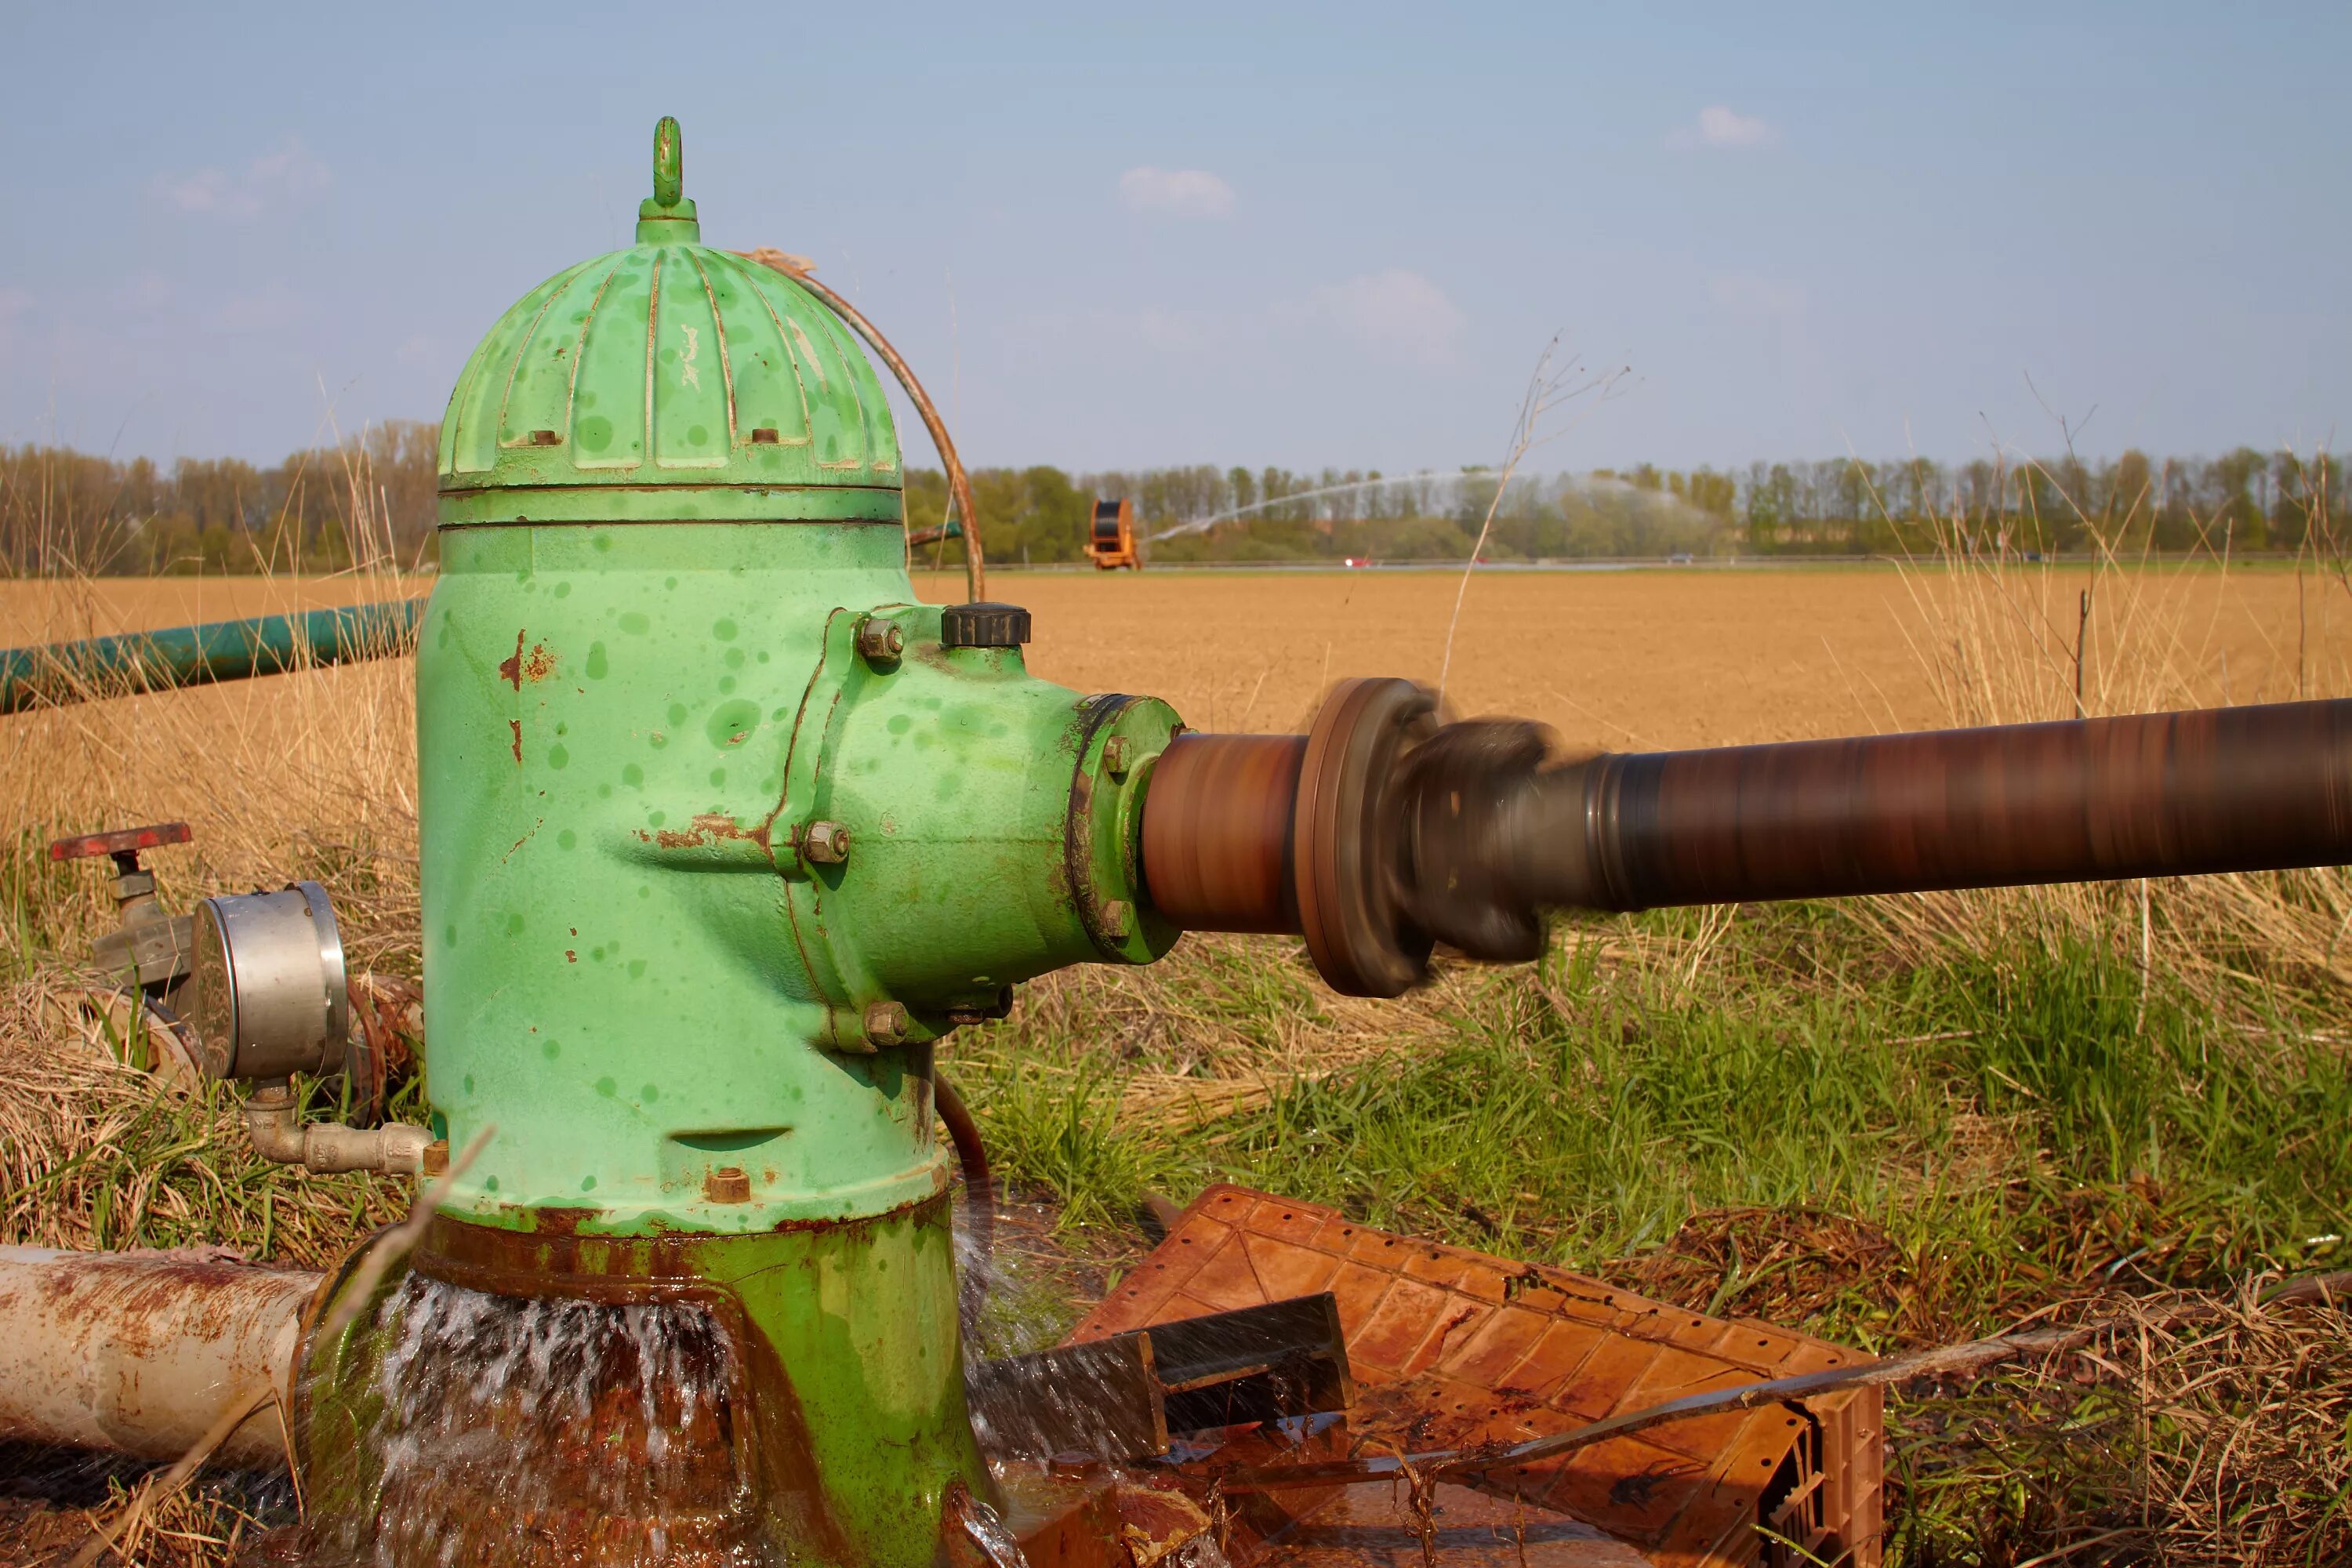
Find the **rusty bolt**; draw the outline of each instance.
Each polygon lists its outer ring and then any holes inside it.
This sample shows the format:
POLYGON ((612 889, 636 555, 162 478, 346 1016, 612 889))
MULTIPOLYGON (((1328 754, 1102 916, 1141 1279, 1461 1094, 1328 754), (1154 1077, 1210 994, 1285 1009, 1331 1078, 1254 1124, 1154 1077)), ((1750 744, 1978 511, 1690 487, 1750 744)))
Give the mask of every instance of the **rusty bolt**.
POLYGON ((748 1202, 751 1196, 751 1185, 748 1174, 740 1167, 727 1166, 712 1170, 706 1176, 703 1186, 705 1200, 716 1204, 731 1204, 748 1202))
POLYGON ((1131 932, 1131 908, 1125 900, 1107 900, 1100 906, 1099 923, 1103 934, 1113 941, 1125 941, 1131 932))
POLYGON ((1113 779, 1123 779, 1130 768, 1130 744, 1127 737, 1114 735, 1105 742, 1103 752, 1103 763, 1106 771, 1113 779))
POLYGON ((869 1043, 877 1046, 892 1046, 903 1043, 909 1036, 911 1020, 907 1009, 899 1003, 885 1001, 868 1005, 864 1015, 865 1031, 869 1043))
POLYGON ((897 623, 877 616, 868 616, 862 619, 856 632, 856 645, 859 655, 869 663, 879 665, 895 664, 901 656, 905 644, 904 631, 897 623))
POLYGON ((443 1175, 447 1171, 450 1161, 450 1149, 448 1142, 445 1139, 429 1142, 420 1153, 419 1174, 429 1177, 443 1175))
POLYGON ((851 838, 849 828, 840 823, 820 820, 809 823, 801 832, 800 847, 803 858, 807 861, 823 864, 842 864, 848 858, 851 838))

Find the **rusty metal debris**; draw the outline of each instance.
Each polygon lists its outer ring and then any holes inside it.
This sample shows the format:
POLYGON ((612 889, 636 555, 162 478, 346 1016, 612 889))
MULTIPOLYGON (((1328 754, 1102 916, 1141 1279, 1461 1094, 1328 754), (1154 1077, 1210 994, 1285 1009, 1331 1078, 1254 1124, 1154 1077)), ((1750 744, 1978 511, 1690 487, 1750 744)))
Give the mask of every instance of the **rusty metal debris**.
POLYGON ((1070 1337, 1074 1346, 1307 1293, 1329 1292, 1358 1392, 1336 1424, 1317 1433, 1297 1421, 1171 1441, 1169 1462, 1196 1496, 1210 1497, 1250 1523, 1225 1542, 1234 1563, 1324 1563, 1351 1531, 1429 1529, 1432 1551, 1516 1518, 1571 1562, 1747 1563, 1768 1560, 1761 1529, 1824 1561, 1876 1562, 1882 1476, 1880 1394, 1852 1387, 1750 1410, 1726 1410, 1601 1442, 1559 1458, 1443 1479, 1399 1468, 1391 1524, 1374 1524, 1388 1488, 1342 1488, 1328 1461, 1356 1456, 1503 1447, 1684 1394, 1859 1363, 1856 1352, 1762 1323, 1716 1319, 1645 1300, 1580 1276, 1379 1231, 1328 1209, 1221 1185, 1186 1209, 1163 1242, 1070 1337), (1439 1500, 1475 1494, 1496 1501, 1504 1512, 1442 1512, 1439 1500), (1301 1467, 1307 1485, 1265 1489, 1253 1483, 1288 1466, 1301 1467), (1574 1528, 1580 1522, 1637 1553, 1611 1555, 1574 1528), (1430 1511, 1417 1522, 1408 1504, 1416 1494, 1430 1511))
POLYGON ((1155 1324, 1095 1340, 981 1363, 967 1377, 969 1402, 985 1448, 995 1457, 1061 1463, 1074 1456, 1099 1461, 1140 1462, 1166 1457, 1172 1434, 1345 1413, 1354 1396, 1334 1298, 1322 1293, 1155 1324))

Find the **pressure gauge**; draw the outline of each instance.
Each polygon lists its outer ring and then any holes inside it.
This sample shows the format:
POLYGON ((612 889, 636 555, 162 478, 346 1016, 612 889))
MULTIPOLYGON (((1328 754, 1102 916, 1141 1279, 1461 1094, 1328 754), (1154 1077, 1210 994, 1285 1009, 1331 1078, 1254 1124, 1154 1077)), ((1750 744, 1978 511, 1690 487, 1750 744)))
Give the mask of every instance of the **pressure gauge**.
POLYGON ((201 900, 194 912, 194 955, 188 1020, 197 1036, 204 1068, 215 1079, 279 1079, 296 1072, 320 1076, 342 1070, 350 1006, 342 944, 327 891, 317 882, 301 880, 278 892, 216 896, 201 900))

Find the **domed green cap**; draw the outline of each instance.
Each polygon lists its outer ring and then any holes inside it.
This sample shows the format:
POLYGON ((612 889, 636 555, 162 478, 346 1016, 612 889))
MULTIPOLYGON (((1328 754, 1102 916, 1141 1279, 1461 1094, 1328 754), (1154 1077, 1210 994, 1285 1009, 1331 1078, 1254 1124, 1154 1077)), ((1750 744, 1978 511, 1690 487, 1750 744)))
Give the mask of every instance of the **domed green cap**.
POLYGON ((443 522, 686 520, 899 521, 901 475, 897 435, 882 387, 848 329, 815 297, 772 267, 701 244, 695 204, 684 195, 678 123, 667 116, 655 130, 655 194, 640 205, 635 245, 577 265, 543 282, 506 312, 477 348, 457 383, 442 426, 438 468, 443 522))

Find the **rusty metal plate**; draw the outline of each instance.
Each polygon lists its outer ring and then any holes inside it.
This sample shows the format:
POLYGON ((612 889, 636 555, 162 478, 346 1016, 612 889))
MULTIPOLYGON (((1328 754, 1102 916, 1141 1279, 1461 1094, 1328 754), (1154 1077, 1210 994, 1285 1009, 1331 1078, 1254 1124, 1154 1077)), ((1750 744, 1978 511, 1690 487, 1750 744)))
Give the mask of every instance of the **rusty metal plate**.
POLYGON ((1427 1521, 1416 1517, 1403 1487, 1357 1487, 1326 1507, 1263 1560, 1265 1568, 1428 1568, 1433 1559, 1439 1568, 1651 1568, 1654 1560, 1602 1531, 1550 1510, 1491 1496, 1468 1487, 1440 1483, 1433 1489, 1427 1521))
POLYGON ((1149 1331, 1170 1431, 1193 1431, 1299 1415, 1345 1412, 1354 1400, 1336 1300, 1327 1292, 1230 1312, 1164 1322, 1149 1331))
MULTIPOLYGON (((1333 1295, 1359 1394, 1347 1418, 1356 1451, 1385 1442, 1413 1450, 1533 1438, 1698 1391, 1833 1367, 1860 1358, 1857 1352, 1759 1321, 1710 1318, 1643 1298, 1591 1278, 1380 1231, 1323 1207, 1219 1184, 1182 1213, 1163 1241, 1072 1334, 1074 1342, 1324 1290, 1333 1295)), ((1879 1561, 1883 1429, 1879 1392, 1871 1388, 1661 1426, 1485 1482, 1681 1563, 1755 1561, 1762 1523, 1823 1558, 1871 1568, 1879 1561)))
POLYGON ((1105 1460, 1134 1459, 1165 1453, 1169 1442, 1159 1384, 1153 1374, 1153 1345, 1150 1334, 1137 1332, 973 1364, 966 1380, 967 1399, 976 1436, 990 1457, 1043 1459, 1068 1452, 1105 1460))
POLYGON ((1354 1395, 1335 1300, 1326 1293, 1191 1319, 971 1365, 965 1384, 975 1432, 991 1458, 1037 1459, 1076 1454, 1111 1461, 1153 1458, 1168 1453, 1171 1435, 1347 1410, 1354 1395))

